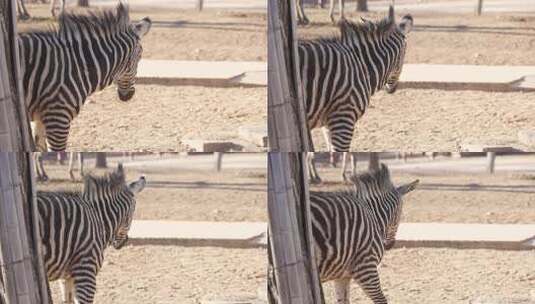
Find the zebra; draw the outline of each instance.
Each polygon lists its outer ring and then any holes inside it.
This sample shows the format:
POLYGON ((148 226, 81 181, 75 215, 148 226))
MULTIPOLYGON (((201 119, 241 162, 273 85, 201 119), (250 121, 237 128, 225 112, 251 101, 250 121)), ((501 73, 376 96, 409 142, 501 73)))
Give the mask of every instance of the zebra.
POLYGON ((43 247, 43 259, 49 281, 61 280, 63 303, 69 303, 86 304, 93 303, 96 289, 96 276, 102 266, 105 250, 110 244, 116 249, 120 249, 128 242, 128 235, 136 203, 135 197, 145 186, 147 180, 142 176, 134 182, 127 184, 122 166, 119 164, 118 168, 113 172, 103 177, 99 177, 88 175, 84 176, 84 184, 82 192, 37 192, 38 219, 39 229, 43 247))
POLYGON ((380 285, 378 267, 385 250, 389 250, 394 246, 396 233, 399 225, 402 208, 402 198, 415 188, 420 181, 416 180, 396 188, 391 181, 389 171, 386 165, 382 164, 379 170, 364 173, 351 179, 354 184, 354 189, 344 192, 310 192, 310 202, 312 231, 314 247, 319 274, 322 282, 334 280, 336 303, 343 304, 349 304, 349 288, 350 280, 355 279, 370 299, 377 304, 387 302, 380 285))
POLYGON ((364 21, 357 23, 343 21, 339 22, 341 36, 329 39, 305 40, 300 40, 298 44, 299 66, 304 98, 307 110, 307 121, 309 129, 323 128, 328 135, 328 144, 330 151, 340 152, 349 151, 355 125, 359 118, 363 116, 368 106, 370 98, 377 90, 385 89, 388 94, 396 92, 399 76, 402 69, 406 46, 406 38, 413 25, 413 18, 409 15, 404 16, 398 26, 394 21, 394 9, 390 5, 388 17, 378 22, 364 21))
POLYGON ((137 23, 130 23, 128 7, 120 3, 115 10, 93 12, 87 15, 78 15, 67 13, 60 15, 58 27, 48 31, 21 33, 18 38, 25 101, 28 109, 35 141, 38 150, 64 151, 66 148, 71 122, 78 114, 87 97, 97 91, 102 90, 113 82, 117 83, 119 100, 129 101, 135 93, 135 78, 137 71, 137 66, 142 54, 141 40, 149 32, 152 22, 147 16, 137 23))

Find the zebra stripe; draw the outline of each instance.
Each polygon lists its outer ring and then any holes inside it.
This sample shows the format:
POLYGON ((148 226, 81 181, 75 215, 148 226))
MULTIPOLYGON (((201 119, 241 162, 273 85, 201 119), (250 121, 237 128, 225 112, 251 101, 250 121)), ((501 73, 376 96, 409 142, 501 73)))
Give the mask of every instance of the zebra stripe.
POLYGON ((339 22, 340 37, 328 39, 310 40, 300 40, 298 45, 299 64, 309 129, 324 127, 329 131, 330 143, 329 151, 349 151, 356 121, 365 113, 368 106, 370 97, 376 92, 384 88, 389 93, 393 93, 396 89, 399 76, 402 68, 406 46, 406 34, 410 31, 412 24, 412 16, 406 15, 398 26, 394 21, 394 12, 391 5, 388 17, 376 23, 364 20, 358 24, 343 20, 339 22))
POLYGON ((65 302, 85 304, 93 303, 96 287, 96 276, 102 265, 105 249, 110 245, 117 249, 122 248, 126 243, 136 204, 135 195, 143 189, 146 182, 144 176, 127 186, 122 165, 116 171, 104 177, 95 177, 88 175, 84 177, 84 187, 82 192, 37 192, 37 198, 40 233, 43 245, 44 264, 50 281, 63 279, 65 302))
POLYGON ((21 33, 18 40, 22 71, 25 99, 31 120, 35 122, 34 134, 38 135, 36 145, 41 149, 49 148, 55 151, 65 150, 71 122, 78 114, 87 97, 93 93, 103 89, 113 82, 117 84, 119 98, 123 101, 129 100, 134 94, 135 77, 137 72, 137 66, 142 54, 141 38, 150 30, 151 22, 149 18, 144 18, 140 23, 130 24, 128 7, 120 3, 115 11, 109 10, 84 15, 62 14, 59 19, 59 26, 55 29, 48 31, 21 33))
POLYGON ((312 219, 312 231, 318 268, 322 282, 335 280, 335 287, 337 303, 349 304, 349 285, 350 279, 355 279, 374 303, 387 303, 386 299, 382 292, 377 268, 382 258, 384 251, 393 247, 402 209, 402 196, 416 188, 418 181, 395 188, 391 181, 388 168, 382 164, 380 170, 351 177, 356 189, 346 192, 311 192, 310 196, 312 219))

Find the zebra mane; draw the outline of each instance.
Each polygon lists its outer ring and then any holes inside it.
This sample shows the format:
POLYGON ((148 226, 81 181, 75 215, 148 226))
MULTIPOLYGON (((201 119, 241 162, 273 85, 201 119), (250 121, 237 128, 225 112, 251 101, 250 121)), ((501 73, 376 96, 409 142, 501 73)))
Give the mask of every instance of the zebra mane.
POLYGON ((117 33, 127 31, 130 25, 129 10, 128 6, 120 2, 116 8, 117 9, 109 9, 92 11, 87 14, 64 13, 59 16, 59 25, 56 32, 60 35, 68 33, 79 32, 83 30, 94 31, 98 29, 111 33, 117 33))
POLYGON ((394 19, 388 18, 390 17, 386 17, 378 21, 374 22, 361 18, 361 21, 357 23, 350 21, 346 20, 342 20, 338 22, 338 26, 340 30, 343 41, 344 38, 353 36, 354 35, 365 34, 388 35, 396 28, 394 19))
POLYGON ((59 16, 58 25, 52 25, 44 30, 33 30, 22 32, 23 33, 34 34, 55 35, 61 37, 67 37, 67 34, 74 34, 86 31, 90 33, 98 31, 96 30, 108 33, 111 35, 124 32, 129 30, 130 25, 129 8, 121 2, 115 9, 104 9, 94 10, 86 14, 64 13, 59 16))
POLYGON ((90 174, 84 175, 83 182, 83 187, 82 194, 87 194, 92 193, 96 191, 105 189, 109 190, 114 191, 122 190, 125 184, 125 174, 121 171, 113 171, 115 172, 108 173, 102 176, 98 176, 90 174))
POLYGON ((390 178, 390 174, 388 169, 385 164, 381 164, 380 169, 363 173, 355 176, 351 177, 351 181, 355 184, 355 191, 357 195, 362 197, 366 197, 371 194, 369 190, 376 191, 382 193, 386 193, 391 191, 395 188, 390 178))

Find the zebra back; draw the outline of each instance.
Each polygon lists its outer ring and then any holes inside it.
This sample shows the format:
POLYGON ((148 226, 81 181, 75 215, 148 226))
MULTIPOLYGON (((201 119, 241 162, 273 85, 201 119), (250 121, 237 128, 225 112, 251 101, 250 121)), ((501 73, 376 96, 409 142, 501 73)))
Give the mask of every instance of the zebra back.
MULTIPOLYGON (((400 221, 403 193, 399 191, 410 189, 404 186, 396 188, 393 184, 387 167, 383 164, 379 170, 353 176, 354 189, 343 192, 311 192, 310 196, 312 216, 312 227, 320 276, 323 281, 346 277, 353 277, 363 264, 377 265, 381 260, 384 250, 393 247, 395 240, 395 234, 400 221)), ((410 184, 413 190, 417 181, 410 184)))

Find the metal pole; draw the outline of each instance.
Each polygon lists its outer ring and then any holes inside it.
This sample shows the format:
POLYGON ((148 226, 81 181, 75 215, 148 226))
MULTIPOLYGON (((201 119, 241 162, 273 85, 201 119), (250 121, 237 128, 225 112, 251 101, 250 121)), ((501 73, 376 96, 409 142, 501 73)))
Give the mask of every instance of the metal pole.
POLYGON ((495 169, 495 165, 496 153, 494 152, 487 152, 487 173, 492 174, 494 173, 495 169))
POLYGON ((215 168, 217 172, 220 172, 222 168, 222 163, 223 153, 221 152, 214 152, 215 164, 215 168))
POLYGON ((203 10, 204 1, 202 0, 197 0, 196 4, 196 8, 199 12, 203 10))
POLYGON ((483 0, 477 0, 476 9, 476 15, 479 16, 483 13, 482 12, 483 0))

